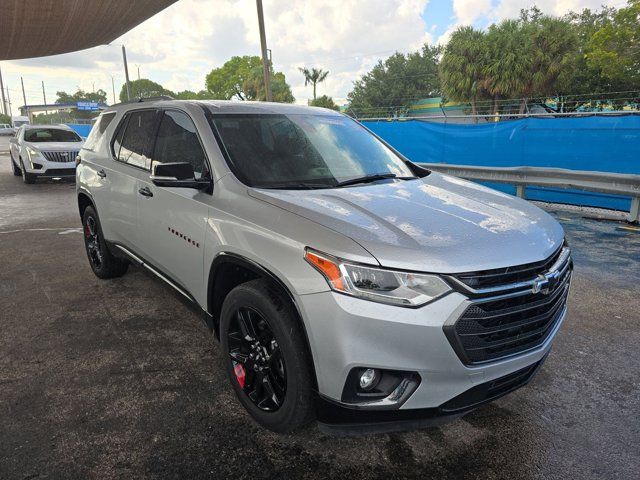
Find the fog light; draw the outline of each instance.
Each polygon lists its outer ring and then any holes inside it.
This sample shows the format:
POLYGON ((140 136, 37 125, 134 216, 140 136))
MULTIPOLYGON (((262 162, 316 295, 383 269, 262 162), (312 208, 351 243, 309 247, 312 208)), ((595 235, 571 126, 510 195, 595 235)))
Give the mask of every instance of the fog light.
POLYGON ((376 384, 379 377, 377 370, 369 368, 364 371, 360 376, 359 385, 361 389, 367 391, 372 389, 376 384))

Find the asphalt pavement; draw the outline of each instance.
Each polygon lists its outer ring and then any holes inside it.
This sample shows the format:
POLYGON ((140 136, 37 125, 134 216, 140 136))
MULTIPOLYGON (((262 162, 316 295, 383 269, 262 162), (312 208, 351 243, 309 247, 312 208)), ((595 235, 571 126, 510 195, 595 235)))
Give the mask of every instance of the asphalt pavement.
MULTIPOLYGON (((119 280, 101 281, 92 274, 85 256, 73 183, 51 182, 26 185, 11 173, 8 156, 0 154, 0 479, 77 478, 395 478, 516 479, 638 479, 640 466, 640 233, 625 229, 618 216, 605 214, 606 220, 584 219, 595 212, 544 206, 563 223, 574 254, 575 270, 568 315, 546 363, 531 384, 446 426, 404 433, 347 438, 327 437, 314 426, 292 435, 277 435, 258 427, 242 409, 227 382, 219 348, 196 314, 167 286, 136 267, 119 280)), ((5 151, 6 139, 0 137, 0 152, 5 151)))

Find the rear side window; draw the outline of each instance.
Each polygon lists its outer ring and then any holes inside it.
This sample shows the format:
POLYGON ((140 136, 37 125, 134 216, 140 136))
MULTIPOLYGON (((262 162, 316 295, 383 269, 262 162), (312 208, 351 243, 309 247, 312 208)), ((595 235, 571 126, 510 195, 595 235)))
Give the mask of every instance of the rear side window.
POLYGON ((150 165, 152 138, 154 132, 156 116, 156 110, 133 111, 125 117, 126 127, 124 130, 119 150, 115 150, 118 139, 114 145, 114 150, 117 154, 117 159, 123 162, 140 168, 149 169, 150 165))
POLYGON ((155 145, 153 163, 188 162, 192 164, 197 177, 201 176, 207 169, 204 152, 197 135, 195 126, 189 117, 185 113, 177 111, 166 111, 163 116, 159 128, 155 145))
POLYGON ((89 134, 83 146, 85 149, 92 150, 99 150, 101 142, 104 137, 104 133, 109 125, 115 117, 116 113, 112 112, 113 113, 105 113, 100 115, 96 121, 89 134))

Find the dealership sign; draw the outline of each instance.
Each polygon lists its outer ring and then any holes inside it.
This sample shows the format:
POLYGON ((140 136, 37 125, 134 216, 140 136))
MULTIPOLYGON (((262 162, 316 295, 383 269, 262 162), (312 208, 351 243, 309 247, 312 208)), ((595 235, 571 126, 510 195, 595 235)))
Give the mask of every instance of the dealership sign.
POLYGON ((90 110, 88 111, 98 110, 99 106, 98 102, 77 102, 77 109, 80 110, 90 110))

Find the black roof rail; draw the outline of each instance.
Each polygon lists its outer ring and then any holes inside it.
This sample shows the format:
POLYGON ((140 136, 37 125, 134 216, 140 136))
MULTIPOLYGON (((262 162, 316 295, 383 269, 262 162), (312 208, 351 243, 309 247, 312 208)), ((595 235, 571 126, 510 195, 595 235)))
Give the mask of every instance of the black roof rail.
POLYGON ((123 102, 120 102, 109 106, 108 108, 123 105, 137 103, 148 102, 152 101, 169 100, 174 100, 174 98, 168 95, 162 95, 158 96, 141 98, 138 98, 123 102))

